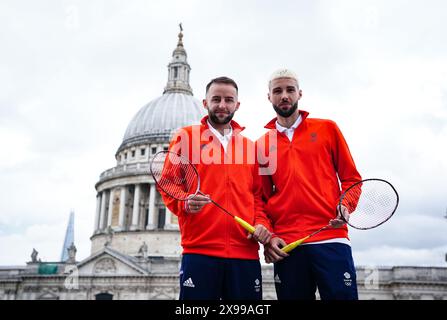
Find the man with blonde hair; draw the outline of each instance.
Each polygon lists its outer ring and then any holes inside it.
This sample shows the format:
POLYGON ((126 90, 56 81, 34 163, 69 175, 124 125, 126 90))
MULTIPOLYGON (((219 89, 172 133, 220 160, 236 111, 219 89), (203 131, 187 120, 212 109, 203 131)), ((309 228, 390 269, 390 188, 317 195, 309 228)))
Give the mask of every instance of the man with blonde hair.
POLYGON ((276 162, 275 171, 263 177, 263 192, 266 205, 266 211, 272 223, 273 237, 265 247, 264 254, 267 263, 274 262, 274 279, 278 299, 314 299, 317 287, 322 299, 358 299, 355 269, 346 225, 337 213, 336 207, 342 192, 356 182, 361 181, 361 177, 357 170, 345 139, 335 122, 329 120, 308 118, 309 113, 298 109, 298 102, 303 97, 296 74, 288 69, 279 69, 270 76, 268 99, 272 104, 277 116, 264 127, 270 130, 257 141, 258 154, 269 155, 269 159, 276 162), (287 244, 304 237, 328 223, 329 220, 332 227, 314 236, 288 254, 280 249, 287 244))

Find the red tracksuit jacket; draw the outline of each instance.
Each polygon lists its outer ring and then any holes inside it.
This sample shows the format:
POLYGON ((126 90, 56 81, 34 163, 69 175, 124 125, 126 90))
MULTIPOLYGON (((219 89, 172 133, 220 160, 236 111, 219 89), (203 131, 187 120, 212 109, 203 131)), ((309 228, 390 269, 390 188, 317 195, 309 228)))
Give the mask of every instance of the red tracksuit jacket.
MULTIPOLYGON (((277 131, 275 126, 276 118, 269 122, 265 127, 271 130, 256 141, 260 165, 264 167, 269 167, 270 174, 263 176, 264 199, 266 203, 266 213, 271 220, 274 234, 281 238, 287 243, 300 239, 328 224, 329 220, 336 217, 336 209, 341 193, 356 182, 361 181, 361 177, 357 170, 345 140, 335 122, 328 120, 306 118, 309 112, 301 111, 302 121, 295 131, 291 142, 285 134, 277 131)), ((325 230, 308 239, 307 242, 319 241, 334 238, 348 238, 347 226, 341 228, 325 230)))
MULTIPOLYGON (((270 223, 264 211, 264 204, 262 198, 262 181, 258 173, 258 167, 255 162, 256 156, 254 143, 240 134, 244 128, 232 120, 233 134, 227 148, 226 155, 219 140, 208 130, 207 116, 202 119, 202 124, 183 128, 176 134, 171 142, 170 150, 181 154, 189 159, 196 167, 200 177, 200 189, 204 194, 208 194, 216 202, 233 214, 238 216, 253 225, 261 223, 269 228, 270 223)), ((259 259, 258 252, 259 247, 256 241, 247 239, 247 231, 237 224, 233 218, 211 203, 206 205, 199 213, 190 213, 185 210, 185 202, 176 200, 159 190, 167 207, 178 216, 181 234, 183 253, 193 253, 226 258, 253 259, 259 259)))

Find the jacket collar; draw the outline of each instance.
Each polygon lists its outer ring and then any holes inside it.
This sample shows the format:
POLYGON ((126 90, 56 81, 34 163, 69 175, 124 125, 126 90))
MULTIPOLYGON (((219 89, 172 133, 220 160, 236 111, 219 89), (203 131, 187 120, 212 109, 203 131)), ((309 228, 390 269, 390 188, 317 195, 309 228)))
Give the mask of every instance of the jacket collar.
MULTIPOLYGON (((265 128, 270 129, 275 129, 276 131, 276 125, 277 117, 275 117, 265 125, 265 128)), ((306 119, 309 114, 309 112, 303 110, 299 110, 299 114, 300 114, 302 118, 302 123, 306 119)))
MULTIPOLYGON (((232 125, 233 133, 238 133, 244 130, 246 128, 244 127, 239 125, 236 121, 232 120, 230 122, 231 127, 232 125)), ((209 127, 207 121, 209 117, 208 115, 201 119, 201 124, 207 128, 209 127)))

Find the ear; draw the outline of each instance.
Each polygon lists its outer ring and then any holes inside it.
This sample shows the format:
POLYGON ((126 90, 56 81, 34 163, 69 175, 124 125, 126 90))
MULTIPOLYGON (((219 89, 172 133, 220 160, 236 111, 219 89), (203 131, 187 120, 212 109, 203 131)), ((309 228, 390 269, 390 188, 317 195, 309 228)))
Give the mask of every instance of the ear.
POLYGON ((268 97, 268 99, 271 103, 271 97, 269 92, 267 95, 268 97))
POLYGON ((299 94, 298 99, 298 100, 301 99, 302 95, 302 91, 301 88, 298 92, 298 96, 299 94))
POLYGON ((207 100, 205 99, 202 100, 203 106, 206 110, 208 106, 207 104, 207 100))
POLYGON ((239 100, 236 105, 235 111, 237 111, 239 108, 240 104, 239 100))

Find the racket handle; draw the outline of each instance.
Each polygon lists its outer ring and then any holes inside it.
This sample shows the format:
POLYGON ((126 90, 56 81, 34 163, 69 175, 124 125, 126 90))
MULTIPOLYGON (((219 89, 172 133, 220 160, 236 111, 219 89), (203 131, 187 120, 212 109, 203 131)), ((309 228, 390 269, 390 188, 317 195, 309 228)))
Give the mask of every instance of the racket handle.
POLYGON ((281 249, 282 251, 287 253, 294 249, 301 244, 307 239, 311 236, 307 236, 303 238, 302 238, 291 243, 287 245, 281 249))
POLYGON ((234 216, 234 218, 236 221, 238 223, 245 229, 249 232, 253 234, 255 230, 255 228, 250 224, 244 220, 236 216, 234 216))

